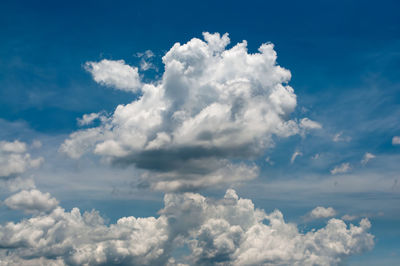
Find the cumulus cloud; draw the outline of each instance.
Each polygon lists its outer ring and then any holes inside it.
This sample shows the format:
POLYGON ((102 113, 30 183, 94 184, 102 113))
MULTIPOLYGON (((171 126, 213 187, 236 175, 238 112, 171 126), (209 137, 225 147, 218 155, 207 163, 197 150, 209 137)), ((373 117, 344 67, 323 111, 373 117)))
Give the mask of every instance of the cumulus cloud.
POLYGON ((392 145, 400 145, 400 136, 394 136, 392 139, 392 145))
POLYGON ((336 211, 331 207, 326 208, 321 206, 318 206, 311 211, 308 216, 310 219, 314 219, 327 218, 332 217, 336 215, 336 211))
POLYGON ((336 166, 330 171, 332 175, 345 173, 351 170, 351 167, 349 163, 343 163, 341 164, 336 166))
POLYGON ((27 153, 27 145, 23 142, 16 140, 12 142, 4 141, 0 141, 0 178, 5 178, 14 177, 25 172, 28 168, 35 168, 39 166, 44 161, 41 157, 33 159, 29 153, 27 153))
POLYGON ((106 86, 112 87, 121 90, 131 92, 135 92, 140 89, 141 83, 137 67, 132 67, 126 64, 124 60, 110 60, 104 59, 99 62, 87 62, 84 68, 92 74, 93 78, 96 82, 106 86))
POLYGON ((361 164, 366 165, 370 160, 375 158, 376 156, 374 154, 367 152, 364 155, 362 161, 361 159, 361 164))
POLYGON ((5 205, 10 208, 16 210, 21 210, 27 213, 45 212, 53 210, 54 208, 58 206, 58 201, 54 198, 51 197, 49 193, 43 193, 35 188, 30 190, 24 190, 17 193, 7 198, 4 202, 5 205))
MULTIPOLYGON (((194 38, 184 44, 176 43, 162 58, 165 70, 160 80, 149 83, 141 83, 139 98, 128 104, 118 106, 110 117, 101 122, 99 126, 75 132, 59 148, 73 158, 78 158, 86 153, 93 153, 106 158, 113 164, 122 165, 134 165, 138 168, 152 171, 153 177, 150 186, 155 187, 172 187, 194 189, 205 185, 200 179, 221 175, 221 168, 231 164, 225 160, 252 159, 260 155, 273 144, 272 136, 287 137, 296 134, 303 134, 304 130, 320 128, 319 124, 307 118, 299 120, 290 120, 290 115, 296 107, 296 96, 293 89, 287 84, 291 77, 290 72, 276 64, 277 55, 272 44, 268 43, 260 46, 257 53, 248 53, 246 40, 230 48, 226 48, 230 42, 228 35, 204 33, 204 41, 194 38), (186 180, 193 180, 189 186, 186 180), (211 159, 216 162, 209 164, 211 159)), ((111 61, 103 60, 97 63, 88 61, 87 66, 96 81, 117 88, 126 88, 134 84, 136 90, 139 83, 131 80, 133 75, 121 74, 115 69, 124 68, 127 73, 138 72, 120 61, 111 61)), ((230 175, 217 179, 224 183, 232 183, 230 175)), ((243 165, 231 166, 243 170, 243 165)), ((242 180, 248 180, 249 176, 244 176, 242 180)), ((247 166, 250 172, 253 166, 247 166)), ((237 175, 232 176, 237 180, 237 175)))
POLYGON ((114 224, 106 225, 98 212, 94 211, 82 213, 75 207, 69 212, 57 206, 50 214, 43 213, 16 223, 10 222, 0 227, 0 259, 5 264, 17 263, 27 265, 39 264, 56 265, 176 265, 183 262, 192 265, 337 265, 348 256, 371 249, 374 244, 373 237, 368 231, 371 225, 367 219, 362 219, 359 225, 348 225, 340 219, 330 219, 325 227, 304 233, 300 232, 295 224, 285 222, 282 213, 276 210, 269 214, 255 207, 251 200, 239 198, 234 190, 229 189, 222 200, 212 200, 195 193, 173 194, 165 194, 164 205, 159 217, 138 218, 132 217, 123 217, 114 224), (187 245, 189 253, 179 257, 173 257, 174 249, 187 245))

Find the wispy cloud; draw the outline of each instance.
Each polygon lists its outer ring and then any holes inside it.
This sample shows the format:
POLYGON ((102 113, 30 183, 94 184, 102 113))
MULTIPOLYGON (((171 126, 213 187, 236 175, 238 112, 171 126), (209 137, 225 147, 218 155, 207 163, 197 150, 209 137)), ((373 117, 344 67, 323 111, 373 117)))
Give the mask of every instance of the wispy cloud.
POLYGON ((372 159, 376 158, 376 156, 374 154, 367 152, 364 155, 362 161, 361 159, 361 164, 365 165, 372 159))
POLYGON ((344 163, 343 163, 340 165, 335 166, 330 172, 332 175, 345 173, 351 170, 351 168, 350 163, 346 163, 348 162, 344 163))

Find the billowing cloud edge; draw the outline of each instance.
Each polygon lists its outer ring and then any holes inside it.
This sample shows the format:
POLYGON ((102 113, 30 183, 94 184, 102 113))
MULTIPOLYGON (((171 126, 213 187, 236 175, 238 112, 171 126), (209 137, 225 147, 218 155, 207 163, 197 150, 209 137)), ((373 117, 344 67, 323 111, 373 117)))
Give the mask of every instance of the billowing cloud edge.
POLYGON ((358 226, 352 224, 348 225, 342 220, 333 218, 328 221, 325 227, 304 233, 300 232, 295 224, 285 222, 281 212, 276 210, 268 214, 262 210, 255 208, 251 200, 239 197, 234 190, 228 189, 224 197, 219 200, 208 198, 196 193, 166 194, 164 198, 164 208, 160 210, 158 217, 136 218, 131 216, 121 218, 114 224, 106 225, 99 213, 95 211, 81 213, 78 208, 74 208, 69 212, 57 205, 50 213, 41 213, 19 222, 11 222, 0 226, 0 258, 3 265, 21 264, 28 265, 185 265, 268 265, 337 265, 346 257, 369 250, 374 246, 373 236, 368 231, 371 225, 368 219, 362 219, 358 226), (189 252, 179 257, 173 257, 174 251, 186 245, 189 252))

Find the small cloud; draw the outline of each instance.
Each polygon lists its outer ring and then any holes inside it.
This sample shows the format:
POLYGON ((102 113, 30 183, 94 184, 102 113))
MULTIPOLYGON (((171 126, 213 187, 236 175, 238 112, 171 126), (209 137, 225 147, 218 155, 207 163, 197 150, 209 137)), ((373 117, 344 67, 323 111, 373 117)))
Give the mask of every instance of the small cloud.
POLYGON ((351 170, 351 167, 349 163, 343 163, 340 165, 336 166, 330 171, 332 175, 338 174, 345 173, 351 170))
POLYGON ((392 145, 400 145, 400 136, 394 136, 392 139, 392 145))
POLYGON ((367 152, 364 155, 363 159, 361 160, 361 164, 365 165, 372 159, 376 157, 376 156, 371 153, 367 152))
POLYGON ((337 212, 331 207, 326 208, 321 206, 319 206, 315 208, 308 214, 308 218, 313 220, 314 219, 327 218, 335 216, 337 212))
POLYGON ((311 159, 316 160, 320 158, 320 154, 318 153, 315 154, 315 155, 311 157, 311 159))
POLYGON ((295 151, 292 156, 290 161, 291 163, 292 164, 293 164, 296 158, 296 157, 304 155, 299 151, 295 151))
POLYGON ((92 74, 94 80, 99 84, 115 88, 121 90, 129 92, 135 92, 139 90, 142 86, 138 72, 138 68, 127 65, 124 60, 110 60, 104 59, 99 62, 86 62, 84 66, 86 70, 92 74))
POLYGON ((92 124, 94 121, 98 119, 99 120, 102 122, 103 122, 107 119, 106 116, 104 116, 102 112, 98 113, 95 113, 85 114, 80 118, 77 119, 79 127, 80 126, 84 126, 92 124))
POLYGON ((155 56, 153 52, 151 50, 147 50, 143 53, 137 53, 136 56, 140 58, 141 58, 140 64, 140 68, 143 72, 144 71, 151 69, 158 70, 156 66, 151 62, 152 58, 155 56))
POLYGON ((340 132, 334 135, 332 140, 335 142, 341 142, 341 141, 345 142, 349 142, 351 139, 351 138, 347 136, 343 136, 343 132, 340 132))
POLYGON ((271 160, 269 156, 265 158, 265 161, 272 166, 273 164, 274 166, 275 162, 271 160))

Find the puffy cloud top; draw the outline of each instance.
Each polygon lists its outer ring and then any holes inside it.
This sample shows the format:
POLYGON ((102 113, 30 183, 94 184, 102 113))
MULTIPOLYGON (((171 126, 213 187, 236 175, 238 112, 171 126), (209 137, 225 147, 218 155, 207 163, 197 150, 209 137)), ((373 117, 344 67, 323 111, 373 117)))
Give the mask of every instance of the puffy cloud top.
POLYGON ((87 62, 85 65, 85 69, 91 73, 95 81, 101 84, 125 91, 131 92, 135 92, 139 89, 141 85, 140 78, 138 73, 138 69, 125 64, 124 60, 116 60, 118 61, 104 59, 99 62, 87 62))
MULTIPOLYGON (((127 165, 132 164, 139 168, 153 171, 152 178, 145 179, 154 187, 169 190, 198 188, 206 185, 205 179, 214 179, 210 176, 222 176, 217 183, 232 182, 223 167, 242 169, 247 168, 248 175, 245 179, 256 177, 252 166, 232 165, 227 159, 250 159, 259 155, 272 144, 272 135, 284 137, 299 133, 304 130, 320 128, 319 124, 308 119, 304 119, 299 123, 288 118, 296 106, 296 96, 292 88, 286 84, 291 78, 290 72, 276 64, 277 55, 272 44, 262 44, 255 54, 248 53, 246 40, 230 48, 226 48, 230 41, 228 35, 204 33, 204 41, 194 38, 185 44, 175 43, 162 59, 166 69, 160 81, 141 85, 141 97, 129 104, 118 106, 110 117, 102 122, 100 126, 75 132, 61 145, 61 150, 76 159, 88 152, 107 157, 114 163, 127 165)), ((136 87, 138 83, 132 69, 121 61, 111 61, 103 60, 98 63, 91 62, 87 63, 96 81, 118 88, 136 87)))
POLYGON ((336 211, 331 207, 326 208, 324 207, 318 206, 310 212, 309 216, 311 219, 315 219, 332 217, 336 215, 336 211))
POLYGON ((24 190, 20 192, 9 197, 4 201, 5 205, 12 209, 17 210, 21 210, 28 213, 32 213, 50 211, 54 209, 54 208, 58 206, 58 201, 54 198, 51 197, 49 193, 43 193, 36 189, 30 190, 24 190))
POLYGON ((24 173, 28 168, 37 167, 43 162, 43 158, 38 158, 32 159, 29 153, 26 152, 27 150, 26 144, 17 140, 12 142, 4 141, 0 141, 0 178, 6 178, 24 173))
POLYGON ((182 262, 194 265, 337 265, 347 256, 373 248, 373 236, 367 232, 371 225, 367 219, 362 219, 359 226, 349 225, 338 219, 330 219, 326 227, 306 233, 300 233, 295 224, 285 222, 282 213, 276 210, 269 214, 255 207, 251 200, 240 198, 235 191, 230 189, 222 200, 210 200, 199 194, 191 193, 165 195, 164 202, 165 206, 160 212, 160 216, 144 218, 126 217, 119 219, 116 224, 106 225, 97 211, 81 213, 76 207, 70 213, 57 206, 50 214, 41 214, 17 223, 12 222, 0 227, 0 258, 3 263, 31 265, 35 264, 54 265, 176 265, 182 262), (190 254, 184 257, 172 258, 173 250, 187 244, 190 254))

